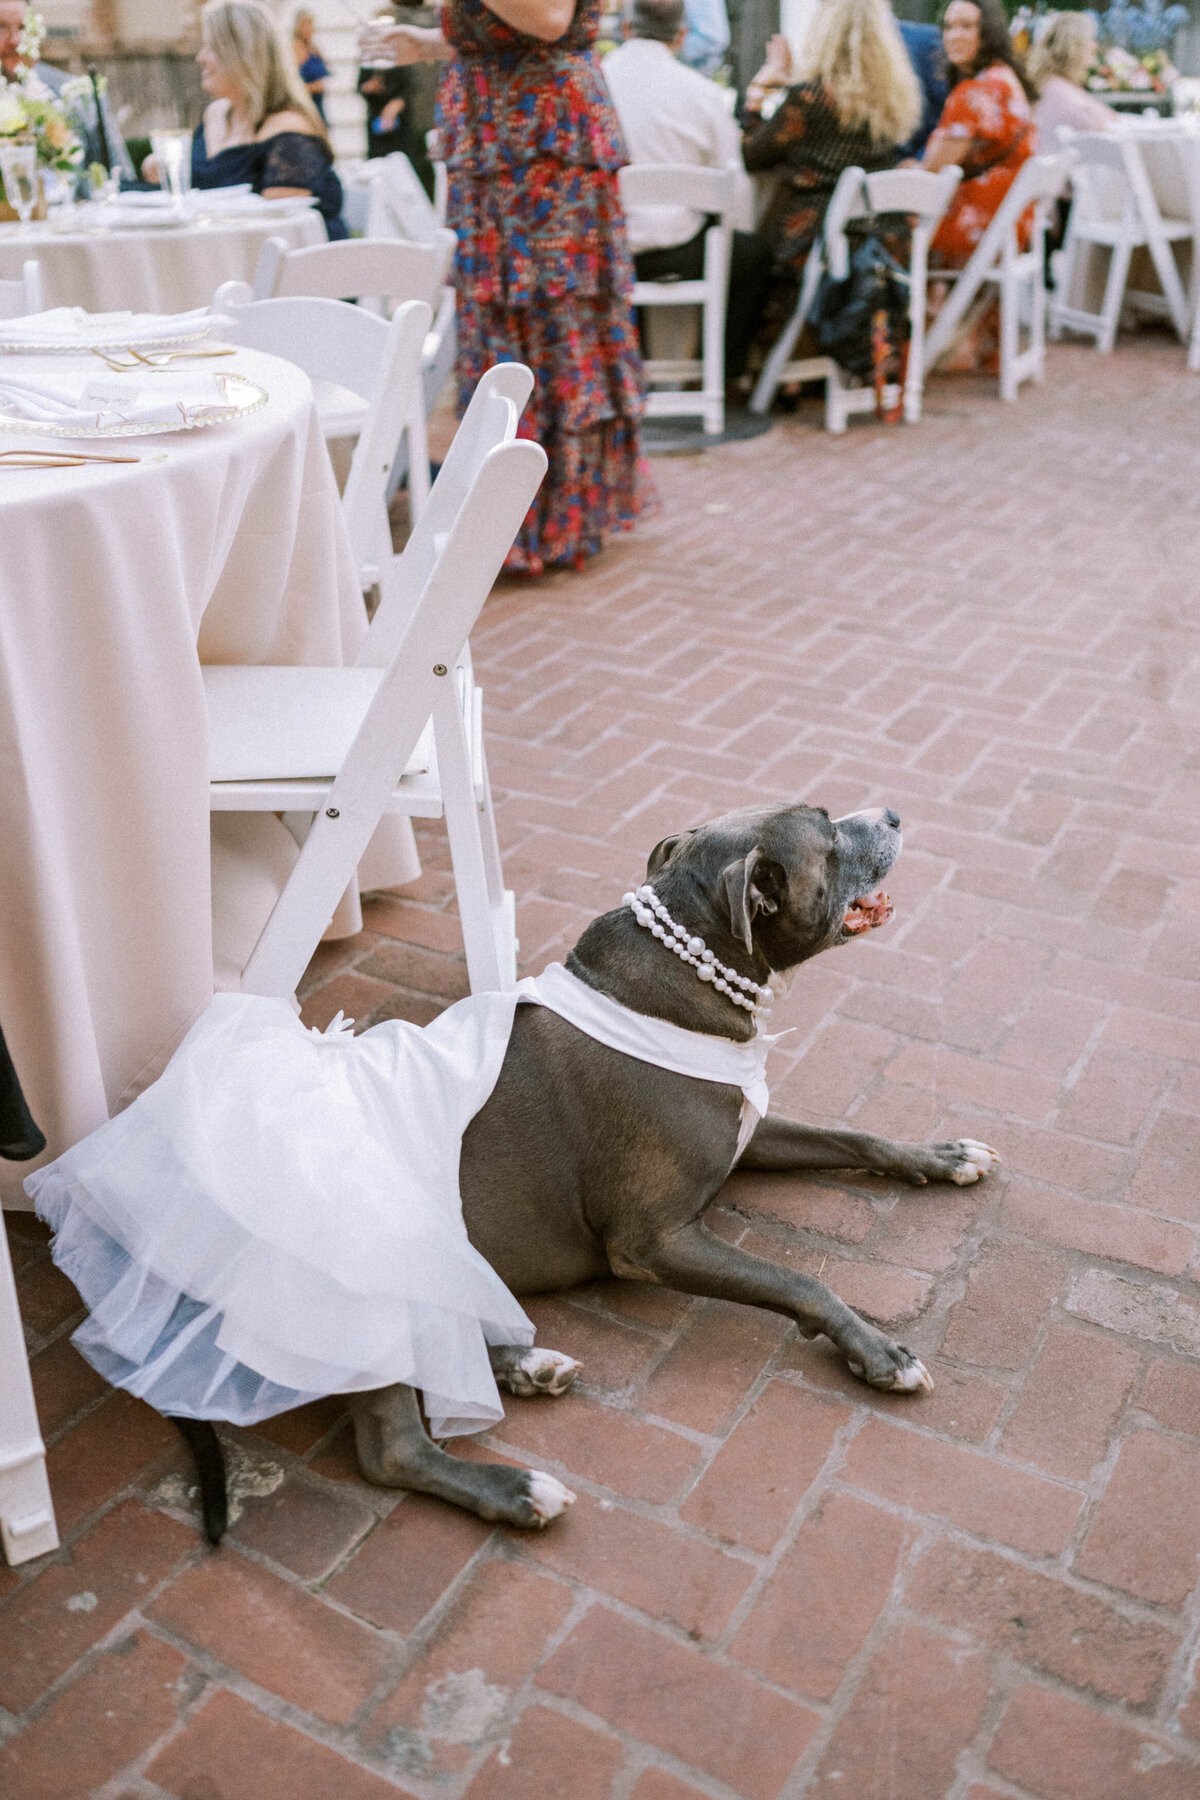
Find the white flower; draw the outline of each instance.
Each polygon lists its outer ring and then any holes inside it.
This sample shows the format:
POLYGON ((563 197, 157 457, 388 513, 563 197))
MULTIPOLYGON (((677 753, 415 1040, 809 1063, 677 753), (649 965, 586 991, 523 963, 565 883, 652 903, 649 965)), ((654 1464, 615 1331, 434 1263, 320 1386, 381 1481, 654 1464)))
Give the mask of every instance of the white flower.
POLYGON ((27 121, 17 89, 7 88, 0 93, 0 134, 7 135, 25 128, 27 121))

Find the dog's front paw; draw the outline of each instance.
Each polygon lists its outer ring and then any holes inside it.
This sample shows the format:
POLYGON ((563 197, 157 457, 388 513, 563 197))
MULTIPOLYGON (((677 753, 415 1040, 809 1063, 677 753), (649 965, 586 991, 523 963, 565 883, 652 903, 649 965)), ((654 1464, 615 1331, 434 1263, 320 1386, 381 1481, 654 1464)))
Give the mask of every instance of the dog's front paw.
POLYGON ((926 1393, 933 1392, 934 1382, 924 1364, 902 1345, 881 1337, 861 1358, 854 1354, 847 1355, 847 1363, 852 1373, 873 1387, 884 1391, 926 1393))
POLYGON ((896 1175, 917 1185, 923 1185, 930 1181, 948 1181, 958 1185, 971 1185, 1000 1165, 1001 1157, 989 1146, 975 1140, 963 1139, 899 1147, 901 1152, 894 1166, 880 1172, 896 1175))
POLYGON ((580 1363, 568 1355, 532 1346, 504 1367, 495 1370, 498 1385, 516 1397, 534 1397, 539 1395, 560 1396, 573 1386, 580 1363))

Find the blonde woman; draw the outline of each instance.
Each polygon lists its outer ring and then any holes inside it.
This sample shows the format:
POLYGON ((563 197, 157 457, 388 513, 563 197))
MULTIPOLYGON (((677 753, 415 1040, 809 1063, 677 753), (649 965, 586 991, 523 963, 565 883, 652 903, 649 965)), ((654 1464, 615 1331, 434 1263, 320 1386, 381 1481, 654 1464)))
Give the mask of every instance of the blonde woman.
POLYGON ((822 0, 808 33, 799 81, 795 79, 786 38, 772 38, 765 63, 746 93, 744 163, 751 172, 782 166, 788 172, 759 228, 773 243, 778 264, 798 278, 819 230, 840 174, 854 164, 871 171, 893 166, 898 147, 913 136, 922 114, 921 91, 887 0, 822 0), (767 121, 762 118, 768 91, 786 87, 785 96, 767 121))
POLYGON ((1087 75, 1097 57, 1098 44, 1094 14, 1067 12, 1052 15, 1027 55, 1027 70, 1039 96, 1034 108, 1039 151, 1053 152, 1057 147, 1056 131, 1060 125, 1083 131, 1108 130, 1114 123, 1115 113, 1083 88, 1087 75))
POLYGON ((195 187, 222 187, 246 182, 266 198, 315 195, 330 240, 348 235, 341 216, 342 192, 325 128, 266 7, 257 0, 209 0, 202 13, 202 42, 197 57, 204 91, 212 97, 193 139, 192 177, 195 187))

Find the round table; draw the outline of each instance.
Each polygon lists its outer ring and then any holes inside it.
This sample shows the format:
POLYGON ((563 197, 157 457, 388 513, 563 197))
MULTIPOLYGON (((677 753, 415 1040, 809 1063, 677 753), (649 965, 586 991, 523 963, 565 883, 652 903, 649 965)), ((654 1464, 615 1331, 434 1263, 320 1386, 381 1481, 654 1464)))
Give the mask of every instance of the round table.
POLYGON ((18 278, 24 261, 35 258, 41 266, 47 308, 74 304, 92 312, 119 310, 174 312, 209 304, 218 285, 230 279, 252 281, 262 244, 272 235, 283 239, 290 250, 326 241, 326 231, 320 214, 309 207, 290 213, 258 219, 211 219, 171 228, 96 229, 62 232, 48 223, 0 226, 0 279, 18 278))
MULTIPOLYGON (((27 1099, 50 1144, 43 1161, 67 1148, 151 1080, 214 991, 206 714, 200 666, 203 662, 339 664, 351 658, 367 629, 362 594, 308 377, 281 359, 241 350, 225 364, 268 390, 268 404, 245 418, 185 433, 74 442, 80 449, 139 456, 138 463, 32 470, 0 467, 0 769, 0 1021, 27 1099)), ((411 835, 378 834, 363 885, 391 885, 415 876, 411 835)), ((20 1205, 25 1165, 0 1165, 0 1199, 20 1205)), ((65 440, 5 432, 0 448, 59 447, 65 440)), ((228 852, 253 878, 255 849, 243 835, 228 852)), ((235 912, 254 884, 231 887, 235 912)))

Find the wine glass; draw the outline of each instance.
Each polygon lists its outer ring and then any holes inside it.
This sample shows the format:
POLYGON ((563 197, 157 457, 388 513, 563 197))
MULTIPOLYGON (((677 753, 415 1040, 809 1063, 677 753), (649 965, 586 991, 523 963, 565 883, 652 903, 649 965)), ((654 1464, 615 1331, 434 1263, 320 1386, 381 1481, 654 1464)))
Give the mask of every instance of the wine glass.
POLYGON ((152 152, 157 162, 161 186, 172 196, 176 212, 183 212, 184 197, 191 187, 191 154, 192 134, 185 129, 153 130, 150 135, 152 152))
POLYGON ((37 198, 36 148, 32 143, 0 146, 0 173, 3 177, 4 189, 9 203, 17 213, 23 227, 29 223, 37 198))

